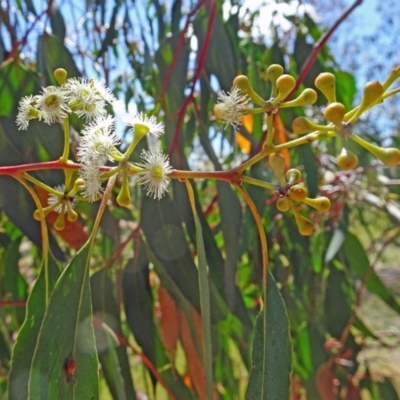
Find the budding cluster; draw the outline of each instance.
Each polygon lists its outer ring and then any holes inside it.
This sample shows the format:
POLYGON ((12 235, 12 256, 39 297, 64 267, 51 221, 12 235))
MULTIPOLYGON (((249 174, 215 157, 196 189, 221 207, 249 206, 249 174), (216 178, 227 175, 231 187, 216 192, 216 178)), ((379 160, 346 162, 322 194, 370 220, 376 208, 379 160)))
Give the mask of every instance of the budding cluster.
POLYGON ((277 192, 279 196, 276 205, 279 211, 284 212, 290 210, 294 217, 300 233, 305 236, 311 235, 314 231, 314 226, 311 221, 303 216, 298 209, 298 203, 303 203, 308 205, 319 211, 324 212, 328 211, 330 208, 330 200, 326 197, 322 196, 314 199, 307 197, 307 191, 305 187, 301 182, 301 172, 297 169, 290 169, 285 173, 285 159, 281 154, 275 153, 269 157, 269 164, 278 178, 280 183, 277 192))
POLYGON ((217 119, 225 120, 226 125, 231 125, 237 130, 244 115, 266 113, 269 115, 276 113, 282 108, 302 106, 314 104, 317 99, 317 93, 312 89, 306 89, 295 99, 291 101, 285 101, 286 97, 296 88, 296 79, 290 75, 283 74, 283 68, 279 65, 271 65, 267 71, 267 76, 271 83, 271 94, 269 99, 265 100, 254 90, 246 76, 240 75, 234 79, 232 88, 229 93, 221 92, 218 95, 218 102, 214 108, 214 113, 217 119), (250 107, 250 103, 254 103, 255 107, 250 107))
POLYGON ((341 169, 348 170, 354 169, 358 164, 358 157, 348 149, 348 138, 362 146, 386 165, 391 167, 400 163, 400 150, 392 147, 388 148, 378 146, 366 141, 359 136, 353 133, 352 127, 364 111, 384 100, 384 93, 388 86, 387 82, 383 85, 377 81, 368 82, 364 87, 362 99, 358 107, 351 111, 347 112, 344 105, 336 100, 335 77, 332 73, 322 73, 315 79, 315 85, 322 93, 326 98, 328 103, 323 113, 324 117, 328 121, 327 125, 316 124, 307 118, 303 117, 296 118, 292 123, 293 133, 300 135, 313 132, 317 134, 328 132, 333 136, 338 135, 342 142, 342 148, 337 158, 337 164, 341 169))

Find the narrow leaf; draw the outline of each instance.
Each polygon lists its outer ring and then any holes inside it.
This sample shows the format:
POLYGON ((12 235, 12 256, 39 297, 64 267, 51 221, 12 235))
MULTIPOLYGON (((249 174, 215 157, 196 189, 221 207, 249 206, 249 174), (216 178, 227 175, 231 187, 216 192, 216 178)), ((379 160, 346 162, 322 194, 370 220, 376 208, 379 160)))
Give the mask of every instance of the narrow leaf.
POLYGON ((196 234, 196 241, 198 257, 199 286, 202 330, 203 342, 203 351, 206 387, 207 400, 212 400, 213 394, 212 371, 213 373, 212 354, 211 329, 210 291, 209 284, 208 269, 204 245, 201 224, 197 214, 194 197, 193 188, 187 179, 185 182, 195 222, 196 234))
POLYGON ((371 267, 366 253, 359 239, 352 233, 348 232, 344 242, 344 252, 351 268, 354 271, 358 278, 365 281, 366 288, 373 293, 377 295, 393 309, 398 313, 400 313, 400 306, 396 299, 371 267))
POLYGON ((92 275, 90 281, 94 319, 94 329, 96 340, 96 345, 100 362, 102 367, 102 372, 112 395, 114 399, 127 399, 132 400, 136 399, 127 353, 127 349, 115 342, 115 334, 122 335, 122 332, 119 309, 114 292, 115 284, 109 276, 107 270, 103 268, 92 275))
POLYGON ((250 375, 246 396, 246 400, 282 400, 289 399, 290 393, 291 357, 291 345, 289 333, 289 322, 284 302, 281 296, 271 273, 269 273, 267 291, 267 332, 264 332, 263 318, 265 313, 261 313, 257 318, 254 331, 253 352, 253 366, 250 375), (266 339, 266 347, 263 345, 266 339))
POLYGON ((74 257, 63 272, 51 295, 47 309, 40 331, 30 372, 29 387, 30 391, 28 399, 78 399, 86 399, 95 400, 99 399, 98 376, 98 364, 92 322, 92 312, 89 279, 89 264, 88 259, 90 246, 88 242, 74 257))
MULTIPOLYGON (((43 267, 28 299, 26 317, 19 334, 13 349, 10 375, 9 376, 9 384, 8 388, 10 400, 28 399, 28 383, 29 373, 42 321, 45 314, 46 307, 45 300, 45 273, 43 267)), ((57 264, 52 257, 49 257, 48 273, 49 291, 52 290, 60 274, 57 264)))

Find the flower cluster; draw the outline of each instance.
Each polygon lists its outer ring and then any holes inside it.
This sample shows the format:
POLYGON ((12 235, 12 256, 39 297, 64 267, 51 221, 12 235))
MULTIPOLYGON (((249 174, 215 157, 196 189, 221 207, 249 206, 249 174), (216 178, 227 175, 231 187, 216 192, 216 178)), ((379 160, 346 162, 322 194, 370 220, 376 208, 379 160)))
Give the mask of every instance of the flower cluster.
POLYGON ((314 226, 311 221, 310 221, 301 214, 297 207, 296 203, 303 203, 308 205, 319 211, 324 212, 328 211, 331 205, 330 201, 327 197, 323 196, 314 199, 307 197, 307 189, 300 183, 301 179, 301 172, 297 169, 290 169, 285 173, 285 159, 281 154, 275 153, 269 157, 269 163, 275 174, 278 178, 280 183, 277 188, 277 192, 279 196, 276 205, 279 211, 284 212, 290 210, 294 217, 300 233, 305 236, 311 235, 314 231, 314 226))
POLYGON ((86 122, 92 121, 98 118, 106 115, 106 103, 112 104, 116 98, 113 95, 103 84, 92 79, 88 81, 83 78, 68 78, 60 87, 52 86, 42 88, 42 92, 38 95, 25 97, 20 101, 19 110, 16 121, 19 130, 24 130, 28 129, 30 120, 33 119, 43 120, 46 124, 53 124, 66 117, 72 112, 81 117, 85 118, 86 122))
MULTIPOLYGON (((65 184, 52 188, 43 186, 49 193, 48 207, 44 208, 45 215, 52 210, 60 214, 58 226, 62 229, 65 224, 65 213, 70 221, 76 217, 74 209, 76 192, 81 191, 83 198, 89 201, 95 201, 101 198, 103 192, 102 183, 114 175, 119 174, 122 178, 122 186, 116 202, 127 207, 131 203, 128 176, 138 176, 137 182, 143 186, 146 194, 160 200, 168 190, 169 174, 172 170, 168 158, 157 149, 144 150, 141 154, 142 163, 130 163, 130 157, 140 140, 149 133, 157 138, 164 133, 164 125, 153 116, 148 116, 141 112, 127 115, 123 121, 132 134, 132 140, 123 154, 119 148, 121 141, 115 130, 115 118, 107 114, 106 105, 114 103, 115 97, 104 84, 93 79, 77 78, 67 78, 66 70, 60 69, 53 74, 60 86, 43 87, 40 94, 27 96, 21 99, 16 124, 20 130, 28 129, 30 120, 35 119, 51 124, 69 120, 69 114, 74 113, 85 120, 86 126, 81 132, 81 136, 77 151, 80 167, 77 180, 71 183, 71 175, 65 170, 65 184), (108 162, 119 164, 110 168, 105 167, 108 162), (72 184, 74 189, 66 190, 72 184)), ((61 161, 68 162, 69 148, 69 124, 64 124, 65 146, 61 161)))

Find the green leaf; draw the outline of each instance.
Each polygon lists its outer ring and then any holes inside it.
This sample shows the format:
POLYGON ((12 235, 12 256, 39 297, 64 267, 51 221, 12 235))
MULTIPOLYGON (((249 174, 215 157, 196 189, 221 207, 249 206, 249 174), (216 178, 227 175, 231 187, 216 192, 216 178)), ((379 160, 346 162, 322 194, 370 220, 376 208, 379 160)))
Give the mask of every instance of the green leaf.
POLYGON ((368 277, 365 282, 366 288, 371 292, 377 295, 393 309, 398 313, 400 313, 400 306, 396 299, 374 271, 371 266, 366 253, 359 239, 352 233, 348 232, 345 239, 343 247, 344 247, 344 251, 350 267, 361 281, 368 277))
POLYGON ((38 43, 37 60, 38 69, 47 79, 47 81, 55 84, 55 79, 53 76, 53 72, 58 68, 64 68, 68 73, 68 77, 79 77, 81 74, 76 65, 73 56, 65 46, 62 40, 56 36, 45 33, 39 37, 38 43))
POLYGON ((198 258, 199 284, 200 292, 201 318, 202 324, 203 346, 203 360, 205 372, 207 399, 213 399, 213 373, 212 352, 211 329, 210 290, 207 261, 203 239, 202 228, 197 212, 195 202, 193 189, 190 183, 186 180, 186 185, 188 190, 188 194, 195 222, 196 234, 196 243, 198 258))
POLYGON ((53 34, 57 36, 60 40, 63 43, 66 35, 66 28, 65 24, 64 19, 61 13, 58 5, 57 2, 53 2, 52 4, 51 2, 50 13, 50 23, 53 34))
POLYGON ((234 55, 234 51, 230 37, 226 27, 223 22, 221 13, 217 11, 213 26, 210 26, 210 8, 204 8, 197 15, 193 24, 195 34, 199 41, 199 49, 202 49, 208 30, 212 28, 212 38, 208 44, 207 55, 204 61, 204 68, 208 75, 212 75, 213 74, 218 77, 222 89, 227 90, 231 87, 233 79, 236 75, 237 67, 237 59, 234 55))
POLYGON ((254 331, 253 348, 253 366, 250 375, 246 396, 246 400, 282 400, 289 399, 290 393, 291 359, 291 344, 289 332, 289 323, 285 305, 271 273, 269 272, 267 290, 267 308, 257 317, 254 331), (267 320, 267 330, 265 333, 263 320, 266 314, 267 320))
POLYGON ((336 70, 334 73, 336 77, 336 89, 338 101, 344 104, 346 110, 350 110, 353 106, 354 98, 357 92, 356 80, 353 74, 340 70, 336 70))
POLYGON ((124 306, 127 319, 136 341, 148 359, 154 364, 156 363, 155 332, 155 328, 153 320, 153 312, 154 306, 149 279, 149 262, 143 249, 144 243, 141 241, 136 241, 135 246, 135 256, 125 266, 123 278, 123 292, 124 306))
MULTIPOLYGON (((10 400, 28 399, 28 379, 40 329, 46 311, 45 296, 45 272, 43 267, 28 299, 26 310, 26 317, 19 333, 13 349, 8 391, 10 400)), ((49 292, 53 289, 60 274, 59 269, 53 257, 50 257, 48 268, 48 282, 49 292)))
MULTIPOLYGON (((0 281, 3 281, 3 289, 0 284, 0 294, 3 298, 7 298, 11 301, 25 301, 27 296, 27 290, 28 286, 25 280, 21 274, 18 267, 20 258, 19 247, 21 243, 22 237, 17 240, 10 241, 3 254, 0 260, 0 281)), ((12 313, 16 320, 18 327, 23 323, 25 316, 25 307, 12 307, 12 313)))
POLYGON ((222 229, 224 236, 225 257, 224 270, 224 275, 225 293, 228 305, 230 306, 231 310, 235 310, 236 278, 237 268, 240 255, 240 246, 238 245, 240 241, 242 224, 242 211, 240 203, 236 194, 228 183, 220 181, 217 181, 218 201, 221 219, 222 229))
POLYGON ((334 232, 325 254, 324 263, 328 263, 333 260, 333 259, 337 253, 340 249, 344 241, 345 237, 344 231, 339 228, 336 228, 334 232))
POLYGON ((197 270, 191 255, 190 250, 181 223, 177 217, 176 204, 166 197, 159 201, 146 197, 143 200, 141 214, 141 224, 144 233, 153 253, 164 266, 166 270, 184 295, 197 310, 200 310, 199 300, 198 277, 197 270))
POLYGON ((126 348, 115 341, 115 334, 122 336, 120 316, 119 308, 117 304, 114 292, 115 285, 109 276, 107 270, 103 268, 92 275, 90 281, 92 300, 93 314, 95 319, 94 330, 96 341, 96 345, 100 362, 102 367, 102 372, 112 395, 114 399, 125 399, 132 400, 136 399, 126 348))
POLYGON ((20 98, 26 94, 31 94, 34 90, 36 86, 36 82, 33 78, 35 75, 22 64, 12 59, 2 64, 0 68, 0 95, 1 99, 0 106, 0 116, 10 116, 13 110, 15 110, 20 98))
POLYGON ((98 364, 92 322, 92 312, 89 279, 89 241, 74 257, 64 270, 50 297, 45 316, 40 331, 29 376, 29 387, 30 391, 28 399, 78 399, 86 399, 95 400, 99 399, 98 374, 98 364), (68 362, 76 362, 76 369, 74 375, 66 373, 66 366, 68 362))

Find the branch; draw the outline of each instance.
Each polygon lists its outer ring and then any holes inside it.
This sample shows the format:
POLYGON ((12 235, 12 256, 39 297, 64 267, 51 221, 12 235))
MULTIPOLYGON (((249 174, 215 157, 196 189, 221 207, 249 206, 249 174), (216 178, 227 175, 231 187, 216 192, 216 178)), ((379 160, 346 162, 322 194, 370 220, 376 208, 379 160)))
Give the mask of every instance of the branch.
POLYGON ((362 4, 363 0, 356 0, 338 19, 328 31, 315 43, 312 51, 309 55, 301 69, 298 79, 294 88, 285 99, 285 101, 289 100, 298 89, 305 79, 320 52, 332 35, 338 28, 341 23, 348 18, 348 17, 354 10, 354 9, 362 4))

